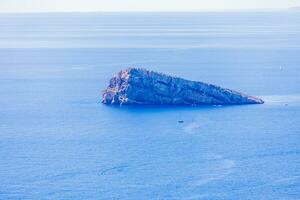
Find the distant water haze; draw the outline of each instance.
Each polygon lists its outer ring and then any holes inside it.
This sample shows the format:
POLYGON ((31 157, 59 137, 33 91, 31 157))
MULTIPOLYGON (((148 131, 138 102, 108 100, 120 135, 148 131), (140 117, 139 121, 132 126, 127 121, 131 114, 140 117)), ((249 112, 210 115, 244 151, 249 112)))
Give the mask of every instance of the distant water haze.
POLYGON ((296 0, 262 0, 212 0, 208 1, 204 0, 187 0, 183 1, 179 0, 139 0, 109 0, 111 1, 103 0, 45 0, 41 1, 31 0, 2 0, 0 3, 0 12, 51 12, 89 12, 102 11, 106 12, 131 11, 187 11, 189 12, 194 11, 205 11, 228 10, 236 10, 281 9, 287 9, 290 7, 295 7, 300 5, 300 2, 296 0))

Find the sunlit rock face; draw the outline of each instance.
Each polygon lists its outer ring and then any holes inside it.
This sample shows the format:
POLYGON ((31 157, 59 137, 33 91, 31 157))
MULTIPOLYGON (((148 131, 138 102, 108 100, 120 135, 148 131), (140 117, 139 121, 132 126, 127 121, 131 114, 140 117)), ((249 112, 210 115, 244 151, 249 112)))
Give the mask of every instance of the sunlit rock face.
POLYGON ((109 85, 103 92, 102 99, 102 103, 106 104, 125 105, 220 105, 243 104, 260 104, 265 103, 261 99, 243 94, 229 89, 223 88, 218 86, 197 81, 192 81, 155 72, 140 68, 130 68, 121 71, 109 81, 109 85))

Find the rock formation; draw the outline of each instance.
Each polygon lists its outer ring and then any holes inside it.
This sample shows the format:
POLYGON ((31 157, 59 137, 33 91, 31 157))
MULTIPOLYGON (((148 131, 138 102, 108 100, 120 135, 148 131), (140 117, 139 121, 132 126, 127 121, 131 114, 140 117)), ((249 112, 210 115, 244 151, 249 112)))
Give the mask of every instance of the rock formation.
POLYGON ((223 88, 218 86, 197 81, 192 81, 155 72, 139 68, 129 68, 120 72, 110 80, 109 85, 103 92, 102 103, 106 104, 125 105, 220 105, 243 104, 260 104, 265 103, 261 99, 243 94, 232 90, 223 88))

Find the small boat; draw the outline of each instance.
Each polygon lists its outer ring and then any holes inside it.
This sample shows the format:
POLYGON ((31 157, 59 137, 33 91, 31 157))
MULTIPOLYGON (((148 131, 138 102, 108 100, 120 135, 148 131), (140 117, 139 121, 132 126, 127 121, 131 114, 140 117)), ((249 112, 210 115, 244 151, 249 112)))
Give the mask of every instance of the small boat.
POLYGON ((178 120, 178 123, 184 123, 184 121, 182 120, 178 120))
POLYGON ((283 69, 283 67, 281 66, 279 68, 281 72, 283 69))

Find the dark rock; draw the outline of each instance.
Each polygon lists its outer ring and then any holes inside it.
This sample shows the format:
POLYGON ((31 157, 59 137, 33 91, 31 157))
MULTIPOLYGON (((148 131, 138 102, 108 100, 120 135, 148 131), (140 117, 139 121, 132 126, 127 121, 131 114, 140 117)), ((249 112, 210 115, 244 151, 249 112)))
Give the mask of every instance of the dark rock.
POLYGON ((129 68, 120 72, 110 80, 108 88, 103 91, 102 103, 106 104, 127 105, 219 105, 242 104, 260 104, 265 103, 261 99, 243 94, 229 89, 222 88, 218 86, 197 81, 192 81, 163 74, 139 68, 129 68))

